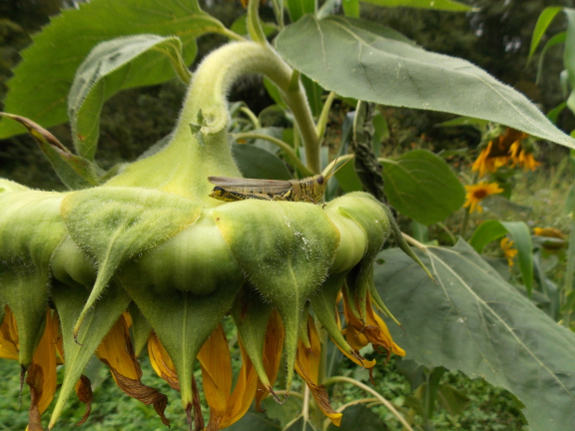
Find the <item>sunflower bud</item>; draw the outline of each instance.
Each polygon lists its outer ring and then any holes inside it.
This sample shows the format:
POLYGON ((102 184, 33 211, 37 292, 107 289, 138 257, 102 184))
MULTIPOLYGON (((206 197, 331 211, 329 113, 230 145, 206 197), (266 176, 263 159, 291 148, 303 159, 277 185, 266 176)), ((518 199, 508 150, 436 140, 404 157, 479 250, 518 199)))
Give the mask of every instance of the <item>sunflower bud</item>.
MULTIPOLYGON (((212 414, 208 430, 230 425, 243 415, 254 397, 261 403, 256 387, 272 393, 282 351, 286 358, 288 390, 295 369, 303 375, 328 416, 338 423, 340 416, 328 405, 326 392, 321 388, 310 352, 321 351, 317 330, 307 314, 310 304, 316 317, 338 347, 358 364, 372 368, 374 361, 365 361, 356 349, 368 342, 402 355, 403 351, 393 343, 382 320, 375 314, 371 303, 382 304, 373 287, 372 268, 376 256, 390 232, 390 221, 382 205, 366 193, 350 193, 323 206, 310 203, 251 200, 223 203, 209 197, 209 175, 240 176, 230 155, 225 127, 228 120, 223 89, 237 74, 260 69, 271 75, 282 89, 291 85, 291 70, 267 47, 249 42, 226 45, 206 59, 195 75, 180 121, 168 146, 155 155, 126 166, 122 172, 99 187, 65 193, 33 191, 4 179, 0 183, 0 302, 10 310, 5 319, 15 319, 20 346, 5 338, 0 340, 0 353, 14 358, 16 348, 23 368, 43 361, 34 355, 40 348, 46 322, 59 315, 66 375, 48 429, 52 429, 70 393, 86 384, 82 373, 94 352, 110 367, 117 382, 126 393, 154 406, 164 421, 165 396, 139 382, 141 375, 126 329, 130 320, 135 338, 147 339, 154 369, 181 393, 183 407, 198 427, 204 427, 193 373, 196 357, 201 362, 206 395, 212 414), (239 329, 243 364, 241 382, 231 391, 231 370, 225 367, 230 355, 220 321, 231 312, 239 329), (336 309, 343 286, 346 318, 350 328, 344 336, 336 309), (366 339, 352 342, 348 334, 364 331, 366 339), (124 320, 128 307, 133 319, 124 320)), ((55 370, 56 358, 44 358, 55 370)), ((45 350, 44 355, 57 355, 56 349, 45 350)), ((52 396, 56 388, 51 379, 49 390, 52 396)), ((35 405, 45 408, 44 398, 35 405)), ((38 427, 38 416, 30 422, 38 427)))

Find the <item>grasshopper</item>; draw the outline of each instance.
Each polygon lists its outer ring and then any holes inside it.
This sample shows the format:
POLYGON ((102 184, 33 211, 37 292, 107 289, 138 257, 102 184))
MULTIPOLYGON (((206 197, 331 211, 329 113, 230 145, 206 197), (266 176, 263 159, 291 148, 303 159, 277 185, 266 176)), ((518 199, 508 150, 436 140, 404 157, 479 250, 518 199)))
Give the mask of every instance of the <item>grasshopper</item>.
POLYGON ((208 177, 208 181, 215 185, 210 197, 227 202, 249 199, 253 199, 277 201, 310 202, 316 204, 321 201, 326 189, 328 180, 340 169, 346 164, 344 163, 335 171, 330 173, 326 176, 322 175, 317 175, 299 180, 295 179, 289 180, 272 180, 219 177, 212 176, 208 177))

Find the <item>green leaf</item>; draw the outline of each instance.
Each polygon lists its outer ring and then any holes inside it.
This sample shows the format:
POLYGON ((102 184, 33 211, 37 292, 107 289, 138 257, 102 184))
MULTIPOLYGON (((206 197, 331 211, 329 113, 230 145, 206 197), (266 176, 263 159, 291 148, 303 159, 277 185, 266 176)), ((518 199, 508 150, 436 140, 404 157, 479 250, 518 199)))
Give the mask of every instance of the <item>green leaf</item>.
MULTIPOLYGON (((194 362, 199 350, 229 310, 242 282, 228 279, 228 284, 222 284, 210 294, 200 295, 176 289, 169 289, 170 286, 156 284, 152 274, 142 273, 142 268, 136 263, 126 265, 118 276, 122 286, 130 295, 146 319, 154 329, 173 361, 181 384, 181 395, 185 410, 191 409, 191 404, 193 400, 192 389, 192 381, 194 362)), ((146 264, 150 263, 149 259, 146 264)))
POLYGON ((130 303, 130 297, 121 288, 114 284, 100 297, 98 302, 88 312, 86 323, 75 339, 73 332, 74 326, 90 293, 83 286, 79 285, 72 287, 57 282, 52 292, 52 296, 59 314, 61 322, 66 365, 64 378, 58 399, 50 420, 49 429, 51 429, 61 414, 65 404, 89 361, 102 340, 130 303))
POLYGON ((530 231, 527 225, 523 222, 502 222, 502 225, 508 230, 514 241, 514 246, 518 251, 517 257, 518 263, 522 276, 522 281, 526 288, 529 295, 531 295, 533 284, 533 249, 530 231))
POLYGON ((50 162, 58 176, 67 187, 72 190, 90 187, 99 184, 99 180, 96 171, 96 167, 88 160, 73 154, 48 131, 32 121, 23 117, 0 112, 0 116, 6 117, 15 120, 24 126, 35 140, 50 162))
POLYGON ((351 17, 359 18, 360 14, 360 5, 359 0, 343 0, 342 5, 344 12, 346 16, 351 17))
POLYGON ((318 117, 321 113, 323 106, 322 96, 324 91, 322 87, 315 81, 311 79, 304 75, 300 77, 306 91, 306 93, 311 110, 314 117, 318 117))
MULTIPOLYGON (((76 70, 91 50, 100 42, 122 36, 141 34, 154 34, 166 36, 177 34, 182 42, 184 63, 190 65, 196 54, 195 38, 207 32, 224 32, 224 27, 219 21, 200 10, 196 0, 167 0, 160 3, 154 0, 99 0, 80 4, 78 8, 67 9, 33 38, 34 44, 22 53, 22 60, 14 70, 14 76, 9 82, 9 91, 5 101, 5 111, 28 117, 46 128, 67 121, 66 98, 72 84, 76 70)), ((164 74, 138 74, 139 81, 132 81, 131 86, 154 85, 169 79, 174 75, 171 69, 164 74)), ((3 120, 0 124, 0 139, 21 133, 19 127, 3 120)))
POLYGON ((479 225, 474 231, 469 243, 474 248, 477 253, 482 253, 486 245, 506 235, 508 231, 499 220, 486 220, 479 225))
POLYGON ((340 427, 330 424, 326 431, 381 431, 387 429, 386 425, 378 415, 368 408, 361 404, 357 404, 348 407, 343 410, 343 415, 340 427))
POLYGON ((402 323, 405 333, 391 324, 390 329, 397 343, 407 351, 407 357, 429 368, 443 366, 452 370, 461 370, 472 378, 483 377, 492 384, 510 390, 526 405, 525 414, 532 431, 540 431, 570 429, 575 420, 575 335, 555 322, 512 286, 505 282, 467 243, 461 241, 453 248, 429 247, 426 255, 420 255, 425 264, 433 269, 437 284, 430 280, 412 260, 396 249, 383 252, 380 256, 386 261, 383 265, 376 267, 375 278, 379 292, 390 309, 402 323))
POLYGON ((249 279, 266 301, 276 307, 283 320, 285 331, 285 353, 287 361, 287 370, 286 387, 290 386, 292 380, 299 329, 305 303, 326 277, 328 269, 333 261, 339 240, 339 232, 320 206, 305 203, 283 202, 268 202, 256 200, 250 200, 231 203, 217 207, 213 213, 217 225, 235 260, 249 279))
POLYGON ((105 101, 120 90, 138 86, 142 75, 150 79, 155 75, 161 80, 177 70, 185 83, 189 83, 191 75, 183 61, 181 40, 176 37, 164 37, 153 35, 137 35, 128 37, 122 37, 101 43, 94 48, 77 70, 68 98, 68 116, 70 120, 74 145, 78 154, 92 161, 96 152, 98 141, 101 109, 105 101))
POLYGON ((575 148, 575 140, 561 132, 525 96, 508 86, 496 80, 486 72, 464 60, 428 52, 412 44, 401 41, 394 32, 381 26, 378 33, 361 28, 358 24, 364 21, 333 17, 318 21, 315 17, 308 15, 297 22, 285 28, 276 39, 277 48, 284 59, 291 65, 319 83, 324 88, 344 96, 387 105, 442 111, 492 121, 524 131, 529 134, 575 148))
POLYGON ((291 179, 291 176, 282 160, 270 152, 250 144, 238 144, 234 143, 231 148, 233 156, 243 177, 248 178, 264 179, 287 180, 291 179))
POLYGON ((516 248, 518 252, 517 256, 518 264, 522 275, 523 281, 529 295, 531 295, 533 284, 533 248, 529 229, 524 222, 501 222, 497 220, 487 220, 480 224, 474 232, 470 240, 470 245, 474 248, 477 253, 481 253, 487 244, 504 236, 508 233, 512 236, 514 243, 513 248, 516 248))
POLYGON ((76 325, 76 334, 88 310, 96 301, 119 266, 138 254, 151 249, 166 241, 196 221, 200 217, 201 209, 197 203, 176 195, 149 189, 113 187, 100 187, 77 192, 66 196, 62 203, 61 211, 70 235, 75 243, 98 262, 98 277, 76 325))
POLYGON ((538 63, 537 72, 536 83, 539 84, 542 78, 543 72, 543 66, 546 54, 549 49, 557 45, 565 42, 566 38, 566 32, 562 32, 555 35, 547 41, 545 45, 540 54, 538 63))
POLYGON ((536 50, 542 38, 548 27, 555 17, 563 8, 561 7, 548 7, 543 10, 539 16, 533 33, 527 62, 529 62, 536 50))
POLYGON ((292 22, 296 22, 298 20, 307 13, 314 14, 317 8, 316 0, 286 0, 285 3, 292 22))
POLYGON ((258 375, 261 384, 267 388, 272 389, 272 385, 267 375, 265 368, 263 355, 269 318, 273 307, 269 303, 265 303, 253 287, 248 285, 241 291, 236 300, 232 309, 232 315, 243 345, 258 375))
POLYGON ((438 156, 426 150, 414 150, 403 155, 394 160, 386 159, 381 159, 383 166, 383 174, 385 182, 385 192, 390 204, 400 212, 424 225, 429 225, 443 220, 463 205, 465 197, 465 190, 445 161, 438 156))
POLYGON ((137 306, 136 304, 132 302, 129 307, 129 311, 132 321, 132 333, 134 341, 134 351, 136 356, 140 356, 141 353, 146 346, 150 334, 152 330, 151 326, 137 306))
POLYGON ((23 189, 19 191, 5 191, 0 194, 0 296, 13 312, 17 322, 19 337, 19 363, 25 367, 29 366, 35 349, 42 335, 45 321, 48 297, 48 287, 50 283, 50 262, 53 252, 66 235, 66 229, 60 214, 60 205, 63 198, 62 194, 23 189))
POLYGON ((474 118, 470 117, 456 117, 456 118, 437 124, 436 123, 436 127, 449 127, 464 126, 468 125, 471 126, 475 126, 479 128, 483 127, 487 125, 488 121, 474 118))
MULTIPOLYGON (((246 36, 248 35, 247 20, 247 13, 244 13, 234 20, 234 21, 230 27, 230 30, 240 35, 246 36)), ((272 23, 264 22, 260 21, 261 26, 263 31, 266 36, 269 36, 278 30, 278 26, 272 23)))
POLYGON ((362 0, 379 6, 388 7, 406 7, 417 8, 432 9, 450 11, 470 11, 474 9, 470 6, 454 0, 362 0))
POLYGON ((278 88, 269 78, 265 77, 264 78, 263 83, 269 95, 270 95, 277 105, 285 109, 287 109, 287 105, 286 104, 282 98, 281 94, 278 88))
POLYGON ((559 105, 552 109, 547 113, 547 117, 555 124, 557 123, 558 117, 562 111, 567 107, 566 102, 563 102, 559 104, 559 105))

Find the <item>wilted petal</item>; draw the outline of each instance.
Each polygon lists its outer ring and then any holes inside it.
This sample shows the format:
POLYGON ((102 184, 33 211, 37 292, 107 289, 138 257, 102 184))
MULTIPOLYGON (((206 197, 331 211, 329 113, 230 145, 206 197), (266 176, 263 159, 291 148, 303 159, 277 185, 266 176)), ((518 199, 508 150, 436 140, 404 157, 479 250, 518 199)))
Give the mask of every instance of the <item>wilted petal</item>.
POLYGON ((257 386, 257 374, 240 341, 243 362, 233 393, 231 389, 233 376, 232 377, 231 359, 228 344, 223 328, 220 324, 217 329, 204 344, 198 355, 198 359, 201 365, 205 397, 210 409, 210 421, 206 430, 215 431, 229 426, 241 418, 249 408, 256 392, 257 386))
POLYGON ((366 325, 364 329, 364 332, 369 341, 376 347, 380 346, 389 351, 400 356, 405 356, 405 351, 396 344, 394 343, 388 328, 383 320, 375 311, 372 306, 370 297, 368 297, 368 303, 366 321, 366 325))
POLYGON ((89 379, 83 374, 78 381, 75 386, 75 391, 79 400, 86 405, 86 410, 84 415, 80 421, 75 425, 80 425, 84 423, 88 418, 91 412, 91 405, 93 397, 93 393, 91 387, 91 383, 89 379))
POLYGON ((174 364, 168 353, 160 341, 155 332, 152 332, 148 339, 148 351, 151 364, 157 375, 163 379, 175 390, 180 391, 180 386, 174 364))
MULTIPOLYGON (((265 371, 272 386, 276 381, 280 365, 284 338, 284 330, 281 318, 277 310, 273 309, 270 314, 266 334, 266 338, 264 348, 263 360, 265 371)), ((258 379, 256 395, 256 409, 261 412, 265 411, 261 407, 261 403, 273 389, 264 386, 258 379)))
POLYGON ((297 373, 303 378, 322 412, 337 426, 340 426, 342 414, 334 410, 329 403, 328 395, 324 386, 318 384, 318 380, 321 357, 321 344, 317 330, 312 317, 308 315, 308 335, 310 347, 306 347, 301 338, 298 345, 295 367, 297 373))
POLYGON ((139 364, 133 350, 125 317, 121 316, 111 329, 96 351, 97 357, 108 366, 112 372, 115 381, 123 392, 147 405, 152 404, 164 424, 169 426, 169 422, 165 416, 164 411, 167 405, 167 396, 152 388, 141 383, 140 379, 142 374, 139 364))
POLYGON ((13 314, 8 306, 5 306, 5 314, 4 319, 0 327, 0 358, 2 358, 18 360, 18 340, 16 322, 13 314))

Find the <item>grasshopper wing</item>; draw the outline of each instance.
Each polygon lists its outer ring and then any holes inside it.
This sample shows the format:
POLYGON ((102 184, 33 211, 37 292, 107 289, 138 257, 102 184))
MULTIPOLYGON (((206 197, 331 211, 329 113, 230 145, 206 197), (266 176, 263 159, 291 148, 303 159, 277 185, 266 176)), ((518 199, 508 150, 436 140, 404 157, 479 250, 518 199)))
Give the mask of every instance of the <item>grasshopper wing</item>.
POLYGON ((292 187, 292 183, 288 181, 276 180, 250 179, 240 178, 224 177, 208 176, 208 181, 227 190, 231 190, 244 193, 261 194, 269 194, 273 195, 277 194, 281 194, 287 191, 292 187))

